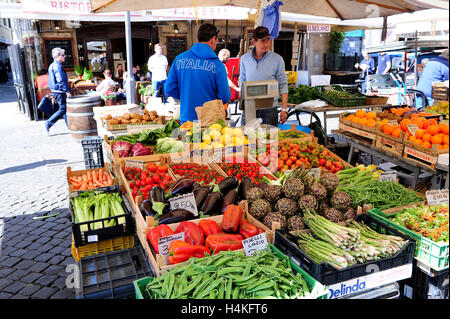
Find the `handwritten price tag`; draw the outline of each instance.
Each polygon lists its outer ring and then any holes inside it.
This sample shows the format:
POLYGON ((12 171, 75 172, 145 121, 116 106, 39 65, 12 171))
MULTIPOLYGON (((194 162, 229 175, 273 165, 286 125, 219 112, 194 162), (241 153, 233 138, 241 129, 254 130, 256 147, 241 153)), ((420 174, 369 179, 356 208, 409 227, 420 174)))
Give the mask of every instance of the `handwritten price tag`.
POLYGON ((309 172, 309 174, 313 176, 314 178, 319 179, 321 174, 321 168, 319 167, 315 168, 312 168, 309 172))
POLYGON ((409 132, 414 136, 415 136, 416 131, 420 128, 415 124, 408 124, 407 127, 409 132))
POLYGON ((184 232, 180 232, 182 233, 177 233, 173 235, 165 236, 167 237, 162 237, 158 239, 158 244, 159 254, 168 257, 169 253, 169 248, 171 243, 176 240, 180 240, 184 241, 184 232))
POLYGON ((449 200, 449 191, 448 189, 444 189, 442 190, 430 190, 426 192, 426 196, 428 204, 431 205, 435 205, 448 204, 449 200))
POLYGON ((125 163, 125 167, 130 167, 130 168, 134 167, 142 169, 144 169, 144 162, 141 160, 135 160, 127 159, 125 163))
POLYGON ((198 212, 194 194, 193 193, 189 193, 184 195, 179 196, 169 199, 171 210, 182 209, 186 210, 193 213, 195 215, 193 216, 198 216, 198 212))
POLYGON ((246 256, 250 256, 254 254, 257 251, 261 251, 266 249, 268 245, 267 237, 266 237, 265 233, 262 233, 257 235, 243 240, 242 242, 244 251, 246 256))
POLYGON ((379 176, 379 181, 389 181, 396 182, 397 180, 397 172, 395 171, 387 171, 385 172, 381 172, 379 176))

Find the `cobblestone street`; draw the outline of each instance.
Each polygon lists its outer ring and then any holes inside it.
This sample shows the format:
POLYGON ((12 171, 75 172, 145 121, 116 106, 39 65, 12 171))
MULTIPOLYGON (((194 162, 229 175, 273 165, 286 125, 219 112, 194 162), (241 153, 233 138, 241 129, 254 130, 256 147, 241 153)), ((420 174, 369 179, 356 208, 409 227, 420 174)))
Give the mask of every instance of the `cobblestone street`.
POLYGON ((0 158, 0 299, 69 299, 75 297, 74 290, 66 287, 66 266, 75 262, 71 254, 71 231, 68 210, 68 192, 66 180, 66 167, 71 166, 74 170, 85 169, 81 144, 71 136, 63 120, 58 121, 50 131, 51 137, 47 136, 44 127, 44 121, 31 121, 19 109, 12 81, 0 84, 0 135, 3 136, 0 158), (33 217, 47 215, 59 213, 57 216, 45 219, 33 219, 33 217))

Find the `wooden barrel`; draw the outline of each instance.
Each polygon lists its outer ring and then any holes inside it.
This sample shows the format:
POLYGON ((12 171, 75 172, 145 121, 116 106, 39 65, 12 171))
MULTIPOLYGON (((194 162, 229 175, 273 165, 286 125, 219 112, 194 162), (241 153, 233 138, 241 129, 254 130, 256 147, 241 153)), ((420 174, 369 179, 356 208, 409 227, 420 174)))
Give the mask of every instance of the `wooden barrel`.
POLYGON ((102 98, 98 95, 76 95, 78 96, 67 97, 67 119, 69 128, 72 134, 72 137, 76 139, 81 139, 86 136, 93 136, 98 135, 97 130, 97 126, 96 122, 94 118, 93 107, 102 106, 102 98))

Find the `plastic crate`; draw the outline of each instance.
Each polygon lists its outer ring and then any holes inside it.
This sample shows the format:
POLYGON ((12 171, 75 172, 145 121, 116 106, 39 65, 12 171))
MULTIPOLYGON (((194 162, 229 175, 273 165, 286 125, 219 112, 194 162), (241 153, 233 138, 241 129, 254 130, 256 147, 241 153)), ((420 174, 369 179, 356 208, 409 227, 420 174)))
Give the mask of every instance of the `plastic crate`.
POLYGON ((401 237, 408 241, 403 248, 394 255, 390 257, 351 266, 344 269, 338 270, 327 263, 318 264, 304 253, 297 244, 297 237, 285 230, 277 230, 275 233, 275 238, 274 245, 284 253, 298 262, 299 266, 313 276, 317 280, 324 285, 330 285, 364 276, 368 274, 367 265, 377 265, 378 271, 382 271, 412 263, 414 254, 415 241, 409 237, 372 217, 366 214, 356 216, 355 220, 359 222, 363 222, 381 234, 390 234, 401 237))
MULTIPOLYGON (((131 210, 126 204, 126 200, 121 194, 122 201, 121 205, 126 214, 84 222, 75 223, 75 218, 72 203, 73 202, 69 201, 69 211, 71 218, 71 224, 75 247, 77 247, 91 243, 122 236, 133 235, 136 233, 136 228, 134 219, 132 216, 131 210), (105 227, 105 223, 115 220, 115 225, 113 226, 105 227), (94 229, 95 223, 102 223, 103 228, 94 229), (119 224, 119 219, 125 219, 125 223, 119 224), (87 227, 86 231, 81 229, 87 227)), ((103 193, 116 193, 118 192, 113 190, 102 192, 103 193)), ((77 196, 71 198, 76 198, 77 196)))
POLYGON ((80 271, 80 275, 77 282, 79 288, 75 289, 76 299, 135 299, 135 295, 133 282, 138 279, 153 275, 152 270, 145 260, 143 251, 139 245, 132 248, 106 253, 81 259, 77 264, 80 271))
POLYGON ((104 166, 103 152, 102 143, 102 138, 98 136, 85 136, 81 141, 81 145, 82 143, 85 164, 85 168, 88 169, 99 168, 104 166))
MULTIPOLYGON (((316 299, 327 299, 328 290, 320 283, 316 280, 309 274, 298 266, 290 258, 289 260, 291 265, 295 273, 300 273, 307 283, 311 291, 314 288, 318 289, 318 291, 323 291, 323 294, 319 295, 316 299)), ((145 289, 146 285, 154 278, 150 277, 146 277, 133 282, 135 289, 136 299, 145 299, 146 294, 145 289)), ((280 250, 271 244, 268 245, 274 253, 281 259, 285 259, 289 257, 283 254, 280 250)))
POLYGON ((401 213, 401 211, 394 213, 388 215, 377 209, 368 210, 368 214, 372 216, 376 219, 387 224, 391 227, 403 233, 416 240, 416 245, 414 257, 428 266, 437 271, 442 270, 449 267, 449 243, 438 243, 431 240, 392 221, 389 217, 393 217, 401 213))
POLYGON ((78 262, 82 258, 113 251, 134 247, 135 243, 135 239, 134 236, 123 236, 107 240, 101 241, 97 243, 91 243, 83 246, 75 247, 72 235, 72 241, 71 252, 74 259, 78 262))
MULTIPOLYGON (((351 97, 341 98, 332 98, 325 94, 324 91, 327 90, 323 87, 322 86, 319 90, 319 97, 338 107, 346 107, 361 106, 365 105, 365 96, 360 96, 352 95, 351 97)), ((333 89, 338 91, 342 91, 347 93, 350 94, 350 93, 338 86, 334 86, 333 89)))

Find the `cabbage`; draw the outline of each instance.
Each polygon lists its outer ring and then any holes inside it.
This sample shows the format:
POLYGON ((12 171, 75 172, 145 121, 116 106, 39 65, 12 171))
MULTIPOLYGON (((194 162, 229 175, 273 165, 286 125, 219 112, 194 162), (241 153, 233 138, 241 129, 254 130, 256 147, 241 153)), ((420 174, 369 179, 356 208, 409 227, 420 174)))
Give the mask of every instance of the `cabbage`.
POLYGON ((167 138, 164 138, 158 139, 156 146, 156 153, 170 153, 173 146, 177 143, 178 139, 166 137, 167 138))
POLYGON ((131 156, 139 156, 150 155, 152 154, 152 150, 150 148, 143 144, 138 142, 133 145, 131 149, 131 156))
POLYGON ((128 142, 122 141, 120 141, 115 143, 112 150, 114 151, 118 151, 119 155, 120 158, 124 157, 128 157, 131 149, 132 149, 132 144, 128 142))

